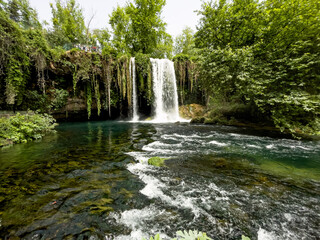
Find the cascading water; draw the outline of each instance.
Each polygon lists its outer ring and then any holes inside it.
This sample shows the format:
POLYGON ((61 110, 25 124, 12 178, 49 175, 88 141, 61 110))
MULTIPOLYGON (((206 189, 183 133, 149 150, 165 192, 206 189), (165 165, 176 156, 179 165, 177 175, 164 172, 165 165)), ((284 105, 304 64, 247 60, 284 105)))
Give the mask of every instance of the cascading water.
POLYGON ((136 78, 135 62, 135 58, 131 58, 130 61, 130 74, 132 81, 133 92, 132 97, 132 121, 137 121, 139 120, 138 111, 138 104, 137 95, 136 78))
POLYGON ((178 99, 176 81, 174 67, 174 63, 167 59, 150 59, 152 66, 153 89, 154 95, 154 122, 176 122, 181 120, 179 116, 178 99))

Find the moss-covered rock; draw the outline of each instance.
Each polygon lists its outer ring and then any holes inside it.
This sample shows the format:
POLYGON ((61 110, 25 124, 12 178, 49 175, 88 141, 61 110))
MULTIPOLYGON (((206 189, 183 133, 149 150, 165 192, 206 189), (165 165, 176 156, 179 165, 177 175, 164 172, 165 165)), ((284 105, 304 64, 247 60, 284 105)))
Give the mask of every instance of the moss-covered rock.
POLYGON ((162 167, 165 166, 164 161, 168 159, 164 158, 156 157, 151 157, 153 158, 148 159, 148 164, 151 165, 158 167, 162 167))
POLYGON ((205 119, 204 117, 196 117, 192 119, 191 122, 192 123, 204 123, 205 119))
POLYGON ((180 116, 186 119, 190 119, 203 116, 205 112, 205 107, 201 105, 197 104, 191 104, 187 105, 184 105, 179 107, 179 112, 180 116))

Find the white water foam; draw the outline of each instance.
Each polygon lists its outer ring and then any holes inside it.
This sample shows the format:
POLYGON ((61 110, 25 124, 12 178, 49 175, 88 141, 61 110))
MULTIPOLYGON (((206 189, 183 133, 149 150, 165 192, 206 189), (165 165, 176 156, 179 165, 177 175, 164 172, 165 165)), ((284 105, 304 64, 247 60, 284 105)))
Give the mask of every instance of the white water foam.
POLYGON ((266 148, 269 149, 273 149, 275 147, 274 144, 269 144, 271 145, 267 145, 266 148))
POLYGON ((220 142, 213 140, 214 141, 210 141, 209 144, 211 144, 222 147, 224 146, 228 146, 230 144, 220 142))
MULTIPOLYGON (((128 170, 134 174, 139 176, 139 177, 146 185, 140 192, 146 196, 150 198, 158 198, 169 205, 179 208, 189 209, 194 214, 195 218, 199 217, 200 213, 208 218, 210 222, 215 223, 215 219, 209 214, 205 211, 199 207, 198 208, 196 201, 199 199, 195 197, 190 197, 187 195, 193 195, 189 193, 180 193, 182 192, 170 194, 174 197, 171 197, 165 194, 162 189, 167 189, 167 186, 157 178, 153 176, 146 174, 145 171, 155 167, 147 165, 146 164, 138 163, 136 164, 128 164, 128 170)), ((183 189, 184 182, 180 182, 181 189, 183 189)))
MULTIPOLYGON (((224 189, 217 180, 217 185, 211 182, 203 183, 199 186, 196 181, 190 181, 186 179, 173 180, 165 174, 166 170, 146 165, 148 159, 153 156, 166 157, 184 156, 188 151, 192 150, 203 153, 204 148, 208 147, 212 144, 221 147, 228 145, 236 146, 237 147, 242 146, 250 148, 257 148, 252 151, 262 151, 266 148, 271 149, 271 153, 288 151, 291 142, 284 140, 272 140, 265 138, 249 141, 236 138, 234 143, 229 139, 222 136, 214 136, 211 132, 194 134, 194 132, 181 134, 164 132, 162 135, 162 126, 157 130, 158 134, 154 138, 154 142, 146 145, 142 148, 143 152, 131 153, 127 153, 134 157, 140 163, 128 166, 129 171, 138 176, 146 185, 140 192, 149 198, 156 202, 163 202, 164 207, 157 206, 165 211, 155 210, 163 213, 162 217, 170 216, 171 212, 167 212, 165 208, 174 209, 182 209, 183 212, 193 213, 194 219, 189 220, 191 224, 197 224, 197 218, 205 217, 210 225, 214 226, 220 234, 231 232, 233 225, 223 226, 217 221, 210 212, 217 207, 227 212, 231 205, 240 206, 232 214, 238 214, 245 215, 245 208, 249 202, 254 206, 258 206, 262 209, 266 209, 270 208, 270 201, 268 199, 255 198, 250 198, 252 193, 241 189, 234 189, 232 182, 224 189), (243 201, 234 200, 236 197, 243 201)), ((310 235, 303 234, 303 228, 293 229, 295 212, 302 211, 309 212, 308 208, 302 209, 300 205, 296 205, 296 210, 292 210, 293 205, 290 208, 294 214, 287 214, 282 215, 282 223, 277 222, 279 216, 270 214, 270 222, 278 223, 270 225, 268 219, 266 230, 261 227, 257 233, 259 240, 267 240, 272 239, 276 240, 287 239, 309 239, 310 235)), ((134 236, 144 231, 140 229, 132 229, 131 235, 134 236)), ((156 232, 166 231, 161 227, 157 227, 156 232)), ((299 218, 299 221, 305 222, 309 218, 299 218)), ((222 148, 214 148, 219 152, 222 148)), ((247 137, 248 140, 255 139, 247 137)), ((210 152, 214 151, 212 146, 210 152)), ((303 144, 298 146, 307 146, 303 144)), ((126 239, 134 239, 130 237, 126 239)))
MULTIPOLYGON (((138 209, 128 210, 121 213, 122 214, 111 213, 110 216, 115 219, 118 224, 122 224, 130 228, 132 230, 131 231, 130 235, 121 235, 114 238, 114 240, 140 240, 147 237, 147 234, 143 228, 143 226, 145 226, 147 221, 153 220, 158 216, 162 215, 163 211, 159 210, 156 206, 152 205, 142 209, 138 209)), ((145 230, 149 232, 157 233, 158 230, 148 226, 148 229, 145 230)), ((164 234, 159 234, 163 238, 167 238, 168 236, 164 234)))
POLYGON ((250 148, 262 149, 262 147, 256 145, 248 144, 246 146, 250 148))
POLYGON ((278 240, 278 239, 280 240, 274 233, 270 232, 267 231, 261 228, 260 228, 258 232, 258 240, 278 240))

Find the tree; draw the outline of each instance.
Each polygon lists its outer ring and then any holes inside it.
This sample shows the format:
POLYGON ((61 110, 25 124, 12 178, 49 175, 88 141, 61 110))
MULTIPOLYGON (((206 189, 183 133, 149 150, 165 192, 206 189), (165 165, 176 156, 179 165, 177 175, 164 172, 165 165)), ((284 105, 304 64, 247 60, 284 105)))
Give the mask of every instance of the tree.
POLYGON ((38 20, 37 11, 32 8, 31 8, 28 0, 11 0, 7 2, 6 10, 9 15, 10 19, 11 19, 19 24, 22 28, 26 29, 33 28, 41 28, 41 25, 38 20))
POLYGON ((202 8, 198 13, 202 16, 195 38, 196 46, 200 48, 213 48, 224 47, 228 45, 232 47, 239 47, 252 45, 256 41, 258 40, 260 27, 263 21, 262 10, 259 6, 259 1, 255 0, 236 0, 232 1, 220 0, 215 2, 211 1, 203 3, 202 8))
POLYGON ((129 26, 130 18, 128 14, 126 13, 126 9, 119 6, 117 6, 117 8, 113 10, 112 14, 110 16, 109 22, 112 28, 113 32, 113 36, 112 43, 115 49, 120 53, 124 53, 128 51, 129 46, 129 26))
POLYGON ((13 1, 9 1, 7 7, 7 11, 9 14, 10 19, 16 22, 20 22, 20 16, 19 9, 19 5, 17 0, 11 0, 13 1))
POLYGON ((193 52, 192 52, 195 46, 194 43, 194 33, 192 29, 193 28, 187 27, 184 29, 183 29, 182 33, 176 37, 175 41, 174 52, 175 55, 180 54, 193 55, 193 52))
POLYGON ((5 103, 11 105, 15 104, 19 104, 22 102, 23 92, 26 82, 27 75, 29 74, 28 68, 29 66, 29 59, 27 54, 26 41, 24 37, 24 33, 20 28, 18 24, 9 18, 7 13, 0 9, 0 103, 5 103))
POLYGON ((173 40, 170 34, 165 33, 161 40, 158 44, 156 48, 154 49, 152 54, 151 55, 152 57, 157 58, 166 58, 170 59, 172 58, 173 48, 173 40))
POLYGON ((109 45, 110 38, 111 36, 108 30, 106 29, 94 29, 92 33, 91 38, 92 38, 94 42, 93 45, 99 43, 100 47, 103 48, 108 45, 109 45))
POLYGON ((51 44, 55 46, 63 46, 68 43, 69 45, 79 43, 85 43, 85 37, 86 29, 83 15, 82 10, 78 4, 73 0, 67 0, 64 4, 60 0, 56 0, 55 7, 51 2, 50 6, 52 11, 53 18, 52 19, 53 26, 53 30, 50 35, 51 44))
POLYGON ((23 99, 26 92, 26 87, 31 84, 32 79, 37 79, 31 74, 35 71, 38 77, 38 85, 43 92, 45 88, 45 74, 44 72, 47 66, 47 60, 50 50, 44 37, 42 28, 38 21, 36 12, 29 6, 29 2, 24 0, 18 0, 14 1, 10 1, 5 8, 6 12, 0 9, 0 83, 0 103, 10 105, 16 107, 23 103, 23 99))
POLYGON ((165 28, 166 24, 161 20, 161 11, 165 4, 165 0, 135 0, 135 6, 132 2, 127 7, 126 12, 130 15, 131 21, 131 32, 134 33, 132 44, 135 53, 140 51, 145 54, 151 54, 153 51, 165 36, 165 28))
POLYGON ((160 57, 171 56, 172 52, 172 39, 170 35, 166 33, 165 28, 166 24, 161 20, 161 11, 165 4, 165 0, 135 0, 134 3, 129 3, 123 8, 118 6, 111 14, 109 23, 110 23, 113 30, 113 44, 116 49, 121 52, 128 52, 132 54, 140 53, 149 54, 154 57, 160 57))
POLYGON ((202 16, 195 38, 196 46, 201 49, 201 75, 202 83, 206 90, 208 98, 212 97, 216 99, 221 96, 227 102, 238 101, 252 107, 251 110, 257 110, 282 130, 287 130, 293 133, 307 133, 311 134, 320 133, 320 89, 319 85, 320 73, 320 22, 319 18, 320 6, 317 0, 279 0, 275 1, 269 0, 258 2, 251 0, 237 0, 231 1, 219 0, 221 1, 204 3, 200 12, 202 16))

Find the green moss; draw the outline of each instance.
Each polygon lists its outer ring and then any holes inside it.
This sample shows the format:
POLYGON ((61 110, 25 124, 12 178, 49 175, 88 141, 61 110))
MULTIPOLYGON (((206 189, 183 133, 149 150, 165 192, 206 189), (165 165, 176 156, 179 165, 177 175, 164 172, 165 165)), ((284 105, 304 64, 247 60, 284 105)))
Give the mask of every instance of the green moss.
POLYGON ((148 159, 148 164, 151 165, 158 167, 162 167, 165 166, 164 161, 168 159, 164 158, 156 157, 151 157, 153 158, 148 159))
POLYGON ((120 194, 124 195, 126 199, 127 198, 128 199, 133 197, 133 193, 132 193, 129 191, 123 188, 122 188, 119 193, 120 194))
POLYGON ((113 211, 113 208, 112 207, 100 206, 94 206, 96 207, 91 207, 90 209, 90 213, 93 214, 99 214, 113 211))
POLYGON ((73 210, 75 212, 80 212, 88 208, 90 209, 90 213, 93 214, 99 214, 107 212, 113 211, 113 208, 105 205, 111 204, 113 201, 113 199, 103 198, 102 199, 95 201, 87 201, 80 204, 74 207, 73 210))

